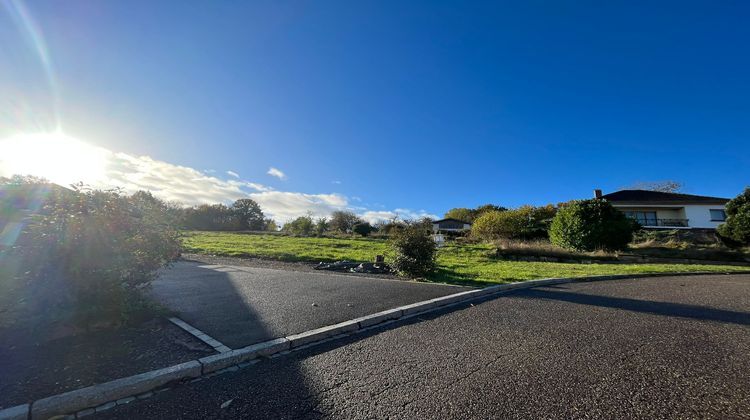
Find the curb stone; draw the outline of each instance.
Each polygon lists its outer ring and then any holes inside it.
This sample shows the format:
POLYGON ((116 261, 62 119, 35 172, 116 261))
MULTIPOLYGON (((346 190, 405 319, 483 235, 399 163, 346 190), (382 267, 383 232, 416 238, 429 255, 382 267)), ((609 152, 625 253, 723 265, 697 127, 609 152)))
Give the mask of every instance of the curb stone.
POLYGON ((44 419, 61 414, 74 413, 80 410, 92 407, 99 407, 106 403, 134 395, 143 393, 176 380, 201 376, 201 364, 197 361, 191 361, 180 364, 96 385, 67 392, 35 401, 31 406, 31 420, 44 419))
POLYGON ((695 272, 607 275, 573 278, 549 278, 502 284, 457 293, 383 311, 340 323, 264 342, 164 368, 44 398, 31 403, 0 410, 0 420, 34 420, 67 415, 74 416, 77 411, 80 417, 95 411, 113 407, 120 401, 133 401, 132 397, 139 399, 147 398, 159 392, 158 388, 175 381, 212 376, 257 362, 257 358, 288 353, 292 349, 311 346, 353 333, 395 323, 399 320, 411 318, 416 315, 494 295, 507 291, 569 283, 620 279, 696 275, 750 274, 750 270, 733 272, 695 272))
POLYGON ((30 412, 30 404, 23 404, 0 410, 0 420, 27 420, 30 412))
POLYGON ((248 361, 263 356, 267 356, 290 348, 290 341, 285 337, 276 339, 233 350, 223 353, 217 354, 198 359, 202 366, 202 374, 206 374, 248 361))

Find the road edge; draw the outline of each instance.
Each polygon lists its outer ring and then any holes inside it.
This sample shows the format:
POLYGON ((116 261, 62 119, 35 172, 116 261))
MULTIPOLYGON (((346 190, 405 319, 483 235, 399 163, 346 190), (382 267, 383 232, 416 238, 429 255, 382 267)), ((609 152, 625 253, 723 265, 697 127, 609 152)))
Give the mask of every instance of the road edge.
POLYGON ((398 307, 346 321, 220 353, 171 366, 70 391, 0 410, 0 420, 35 420, 61 416, 69 418, 79 418, 153 395, 152 391, 166 387, 172 384, 190 381, 238 369, 257 359, 325 342, 331 339, 361 332, 386 323, 408 318, 509 291, 576 282, 585 282, 637 278, 708 275, 750 274, 750 270, 730 272, 691 272, 609 275, 567 278, 548 278, 501 284, 457 293, 398 307))

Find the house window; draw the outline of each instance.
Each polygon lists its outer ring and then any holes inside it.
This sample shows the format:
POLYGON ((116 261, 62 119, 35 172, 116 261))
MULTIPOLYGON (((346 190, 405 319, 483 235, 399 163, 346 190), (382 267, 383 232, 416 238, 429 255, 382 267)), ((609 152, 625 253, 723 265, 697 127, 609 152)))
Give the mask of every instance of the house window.
POLYGON ((640 225, 645 226, 657 226, 657 219, 656 212, 642 211, 626 211, 625 214, 628 217, 636 220, 640 225))
POLYGON ((725 221, 726 219, 726 215, 724 210, 722 209, 710 209, 710 217, 711 221, 725 221))

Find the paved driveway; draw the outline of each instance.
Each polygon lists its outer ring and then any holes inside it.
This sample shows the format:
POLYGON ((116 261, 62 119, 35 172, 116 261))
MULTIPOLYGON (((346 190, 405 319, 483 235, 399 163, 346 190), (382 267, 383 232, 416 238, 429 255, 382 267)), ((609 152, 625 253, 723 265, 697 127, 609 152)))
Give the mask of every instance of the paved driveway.
POLYGON ((158 300, 178 313, 180 318, 231 348, 235 348, 344 321, 399 306, 459 292, 468 289, 454 286, 345 275, 328 272, 299 272, 260 268, 208 265, 192 262, 179 262, 165 272, 154 282, 152 292, 158 300))
POLYGON ((656 278, 578 283, 518 291, 480 303, 408 321, 263 361, 245 369, 193 383, 102 413, 101 418, 127 419, 132 418, 186 419, 213 418, 530 418, 749 418, 750 406, 750 275, 724 275, 656 278))

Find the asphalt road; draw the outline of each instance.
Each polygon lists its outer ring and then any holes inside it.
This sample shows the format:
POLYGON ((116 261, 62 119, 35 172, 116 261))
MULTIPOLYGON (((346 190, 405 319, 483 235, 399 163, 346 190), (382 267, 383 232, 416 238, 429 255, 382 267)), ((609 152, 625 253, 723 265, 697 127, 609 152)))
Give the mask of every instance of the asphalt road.
POLYGON ((305 272, 234 266, 213 266, 192 262, 178 262, 170 269, 164 271, 154 283, 151 291, 156 299, 177 312, 182 319, 231 348, 236 348, 325 326, 400 306, 455 293, 469 289, 454 286, 338 274, 330 272, 305 272))
POLYGON ((155 396, 98 414, 98 418, 157 418, 162 419, 235 418, 728 418, 750 418, 750 275, 672 277, 579 283, 513 292, 486 301, 395 324, 262 361, 245 369, 176 387, 155 396))

